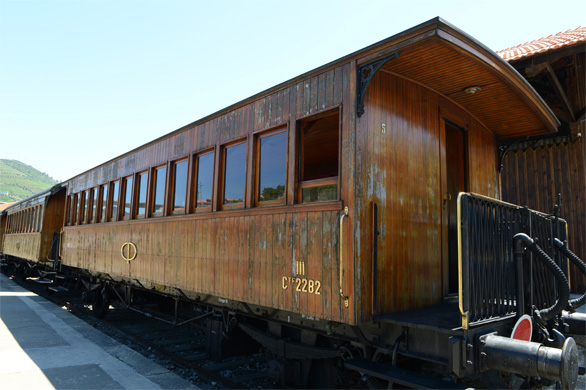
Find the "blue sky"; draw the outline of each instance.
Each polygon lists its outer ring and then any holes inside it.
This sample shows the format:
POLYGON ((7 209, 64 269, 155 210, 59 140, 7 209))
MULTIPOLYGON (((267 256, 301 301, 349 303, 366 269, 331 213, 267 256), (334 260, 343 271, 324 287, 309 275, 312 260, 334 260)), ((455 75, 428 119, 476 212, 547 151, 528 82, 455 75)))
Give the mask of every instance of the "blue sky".
POLYGON ((0 0, 0 158, 18 159, 60 180, 64 180, 265 89, 437 16, 441 17, 492 49, 497 50, 586 24, 586 0, 571 0, 554 3, 542 1, 356 1, 283 1, 74 0, 0 0))

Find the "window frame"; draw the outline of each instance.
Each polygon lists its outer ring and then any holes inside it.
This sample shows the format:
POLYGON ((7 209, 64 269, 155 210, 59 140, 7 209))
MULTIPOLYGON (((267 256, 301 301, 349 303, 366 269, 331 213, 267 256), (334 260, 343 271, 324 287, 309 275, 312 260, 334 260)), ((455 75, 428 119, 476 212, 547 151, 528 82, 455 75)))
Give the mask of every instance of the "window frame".
POLYGON ((74 193, 73 196, 72 213, 72 217, 71 226, 75 226, 78 225, 79 219, 79 210, 78 206, 79 202, 79 193, 74 193))
POLYGON ((297 145, 296 150, 296 167, 295 204, 309 204, 333 202, 337 202, 341 197, 341 170, 342 166, 341 162, 342 154, 342 107, 338 106, 318 113, 309 115, 296 120, 296 129, 297 133, 296 138, 297 145), (303 129, 303 125, 309 122, 315 121, 321 118, 335 115, 337 113, 338 119, 338 145, 337 168, 337 176, 334 176, 310 180, 303 180, 304 166, 303 129), (336 184, 336 199, 332 200, 308 202, 303 202, 303 189, 325 186, 336 184))
POLYGON ((133 213, 134 219, 144 219, 148 217, 149 207, 149 192, 151 175, 149 170, 147 169, 135 173, 134 187, 135 193, 133 197, 134 204, 133 209, 133 213), (140 184, 141 186, 140 177, 146 173, 145 194, 145 200, 144 213, 140 214, 139 212, 140 204, 140 184))
POLYGON ((104 183, 98 186, 99 190, 99 194, 98 199, 99 209, 97 219, 97 223, 103 223, 108 222, 108 214, 109 216, 108 207, 108 201, 109 193, 108 195, 109 187, 109 183, 104 183), (104 195, 105 192, 105 197, 104 195))
POLYGON ((117 179, 109 182, 109 186, 108 193, 109 191, 108 204, 108 222, 114 222, 119 220, 120 212, 120 196, 121 186, 120 184, 121 180, 117 179), (116 206, 117 206, 116 212, 114 214, 114 201, 115 199, 114 196, 118 202, 116 206), (114 189, 116 184, 118 184, 118 194, 114 194, 114 189))
POLYGON ((171 171, 169 177, 169 182, 167 186, 168 190, 169 207, 169 211, 168 215, 183 215, 188 213, 189 201, 190 177, 190 161, 189 156, 185 156, 185 157, 174 160, 169 163, 171 171), (185 192, 184 207, 175 207, 175 195, 177 179, 176 172, 176 165, 184 162, 188 163, 187 164, 187 170, 185 178, 185 192))
POLYGON ((244 209, 246 204, 248 192, 248 158, 249 150, 248 137, 244 137, 224 144, 220 146, 220 163, 221 165, 219 181, 219 189, 217 198, 218 210, 229 210, 244 209), (227 156, 226 151, 230 148, 241 144, 245 144, 245 161, 244 184, 244 190, 242 202, 224 204, 224 200, 226 173, 226 158, 227 156))
POLYGON ((78 225, 83 225, 85 222, 85 217, 84 213, 85 209, 85 191, 79 191, 79 210, 77 210, 78 216, 78 225))
POLYGON ((42 210, 42 206, 37 206, 37 223, 36 221, 37 232, 40 232, 42 228, 42 221, 41 216, 42 210))
POLYGON ((214 147, 205 149, 204 150, 193 153, 192 158, 193 173, 192 174, 192 184, 190 187, 192 191, 192 195, 190 197, 190 202, 193 213, 200 213, 211 212, 217 197, 215 191, 216 185, 218 180, 216 168, 217 151, 215 145, 214 147), (199 177, 199 158, 211 154, 213 155, 212 168, 212 178, 211 201, 209 206, 204 206, 198 207, 197 204, 198 196, 197 198, 198 189, 197 189, 199 177))
POLYGON ((258 132, 254 134, 254 165, 253 190, 254 207, 259 207, 272 206, 279 205, 285 205, 287 201, 289 168, 289 128, 287 124, 281 124, 258 132), (284 195, 283 199, 263 201, 260 200, 260 184, 261 174, 260 170, 261 166, 261 139, 276 135, 281 133, 285 133, 286 137, 285 154, 286 152, 285 163, 285 176, 284 180, 285 186, 284 195))
POLYGON ((133 219, 133 200, 134 188, 133 188, 135 184, 134 179, 134 175, 128 175, 120 179, 121 184, 120 187, 119 208, 120 206, 119 215, 119 219, 120 221, 133 219), (128 214, 126 214, 126 210, 127 198, 131 198, 129 200, 128 214), (130 183, 130 194, 128 194, 128 180, 132 180, 132 183, 130 183))
POLYGON ((98 217, 99 192, 99 187, 97 186, 90 189, 90 206, 89 211, 88 211, 90 216, 88 224, 89 223, 97 223, 98 217))
POLYGON ((147 213, 148 218, 157 218, 164 217, 168 215, 167 209, 168 201, 168 192, 169 164, 165 163, 151 168, 150 175, 151 179, 150 180, 151 184, 149 187, 149 191, 147 195, 149 199, 149 205, 147 213), (163 195, 163 206, 161 212, 154 213, 154 210, 156 198, 156 194, 157 176, 156 174, 157 170, 161 169, 165 167, 165 181, 163 186, 164 190, 163 195))

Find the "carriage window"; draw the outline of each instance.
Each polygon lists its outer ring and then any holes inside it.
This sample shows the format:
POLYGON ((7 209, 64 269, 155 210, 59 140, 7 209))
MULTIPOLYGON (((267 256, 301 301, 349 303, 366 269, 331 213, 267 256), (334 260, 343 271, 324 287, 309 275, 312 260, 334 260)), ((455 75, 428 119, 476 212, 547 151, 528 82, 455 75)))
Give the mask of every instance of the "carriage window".
POLYGON ((146 215, 146 203, 148 184, 148 172, 144 172, 138 175, 138 180, 137 184, 138 194, 136 210, 136 218, 144 218, 146 215))
POLYGON ((79 194, 78 219, 78 223, 82 225, 85 221, 85 212, 84 214, 85 208, 85 194, 82 190, 79 194))
POLYGON ((42 206, 40 206, 36 209, 38 209, 37 216, 37 232, 41 231, 41 227, 42 221, 41 217, 42 213, 42 206))
POLYGON ((246 177, 246 142, 241 142, 241 143, 224 148, 224 173, 223 200, 223 205, 227 205, 242 204, 244 201, 246 177))
POLYGON ((35 232, 36 224, 35 226, 36 218, 36 207, 32 207, 34 208, 30 209, 30 217, 29 215, 30 221, 29 232, 35 232))
POLYGON ((119 194, 119 181, 114 181, 116 182, 113 182, 110 188, 111 188, 111 207, 110 220, 112 221, 116 221, 117 219, 118 214, 119 194))
POLYGON ((67 212, 66 223, 67 225, 71 225, 72 215, 73 197, 74 196, 70 195, 67 200, 67 212))
POLYGON ((91 223, 91 208, 92 192, 91 190, 87 190, 86 192, 85 190, 85 209, 84 213, 85 223, 91 223))
POLYGON ((212 203, 212 199, 214 167, 214 157, 215 153, 213 151, 208 153, 197 156, 196 161, 197 172, 196 187, 195 208, 202 211, 207 208, 211 208, 212 203))
POLYGON ((285 198, 286 170, 287 171, 286 163, 287 159, 287 131, 280 130, 279 132, 260 136, 258 140, 257 149, 257 156, 258 175, 257 202, 283 203, 285 198))
POLYGON ((75 194, 73 197, 72 208, 72 225, 76 225, 78 221, 78 194, 75 194))
POLYGON ((92 207, 90 223, 96 223, 97 221, 97 217, 98 197, 98 189, 97 187, 91 190, 92 198, 92 202, 91 207, 92 207))
POLYGON ((132 192, 133 182, 133 177, 131 176, 124 179, 123 186, 123 192, 122 194, 123 198, 121 202, 123 206, 122 215, 123 219, 129 219, 131 215, 132 192))
POLYGON ((154 170, 154 188, 152 208, 152 216, 162 216, 164 213, 164 199, 165 195, 166 175, 166 167, 161 167, 154 170))
POLYGON ((32 216, 31 224, 31 228, 30 231, 33 232, 37 232, 37 216, 38 208, 36 207, 34 207, 31 212, 32 216))
POLYGON ((300 150, 299 167, 300 181, 298 198, 303 202, 329 201, 338 199, 339 133, 339 111, 334 112, 314 119, 302 121, 300 125, 300 150))
POLYGON ((188 160, 185 160, 174 163, 173 168, 173 204, 171 210, 173 214, 184 214, 185 212, 187 189, 188 160))
POLYGON ((107 220, 107 211, 108 191, 108 184, 105 184, 101 186, 102 195, 101 204, 101 212, 100 221, 102 222, 106 222, 107 220))

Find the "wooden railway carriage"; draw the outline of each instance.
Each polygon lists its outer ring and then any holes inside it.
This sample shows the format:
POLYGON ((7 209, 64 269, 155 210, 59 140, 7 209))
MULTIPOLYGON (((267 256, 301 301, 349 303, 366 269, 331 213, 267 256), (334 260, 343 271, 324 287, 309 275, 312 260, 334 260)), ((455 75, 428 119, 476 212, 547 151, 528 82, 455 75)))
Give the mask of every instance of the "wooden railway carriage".
POLYGON ((65 204, 65 188, 57 185, 49 189, 32 196, 7 208, 0 219, 1 225, 0 233, 2 238, 1 251, 5 257, 26 260, 26 262, 11 262, 21 276, 27 276, 31 275, 30 269, 41 267, 45 263, 54 261, 58 259, 59 243, 59 234, 63 226, 63 216, 65 204))
MULTIPOLYGON (((195 122, 66 181, 67 202, 61 247, 62 264, 92 277, 85 283, 89 290, 103 290, 96 299, 107 300, 107 285, 130 304, 129 287, 160 292, 215 308, 216 313, 236 318, 247 333, 265 345, 275 358, 271 367, 278 377, 299 377, 307 384, 308 366, 283 363, 283 359, 331 358, 343 354, 345 366, 390 381, 398 381, 397 355, 439 363, 443 374, 461 377, 495 367, 494 359, 486 361, 486 335, 496 332, 508 337, 517 318, 536 304, 539 309, 563 299, 553 280, 541 266, 513 265, 513 233, 524 232, 536 238, 538 225, 544 241, 565 237, 564 221, 500 202, 498 140, 557 131, 558 121, 534 90, 500 57, 470 37, 438 18, 323 66, 195 122), (392 355, 392 366, 379 367, 375 359, 392 355), (549 291, 532 282, 536 271, 549 291), (542 295, 540 302, 520 297, 542 295)), ((571 384, 577 375, 575 343, 554 346, 559 360, 546 362, 548 378, 571 384)), ((511 366, 502 369, 534 377, 545 374, 511 366)), ((403 383, 424 386, 417 375, 408 375, 403 383)), ((501 357, 513 352, 493 348, 488 357, 501 357)), ((563 270, 565 258, 556 256, 556 262, 563 270)))

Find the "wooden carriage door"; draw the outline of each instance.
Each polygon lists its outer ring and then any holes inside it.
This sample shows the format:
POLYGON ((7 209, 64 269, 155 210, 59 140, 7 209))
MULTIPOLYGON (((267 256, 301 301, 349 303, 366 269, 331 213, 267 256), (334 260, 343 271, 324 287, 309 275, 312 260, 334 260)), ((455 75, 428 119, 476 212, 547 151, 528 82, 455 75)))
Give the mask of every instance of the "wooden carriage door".
POLYGON ((442 259, 443 291, 445 296, 458 293, 458 252, 457 229, 457 197, 459 192, 467 191, 467 157, 466 134, 465 129, 441 117, 441 148, 440 152, 441 166, 442 226, 442 259))

